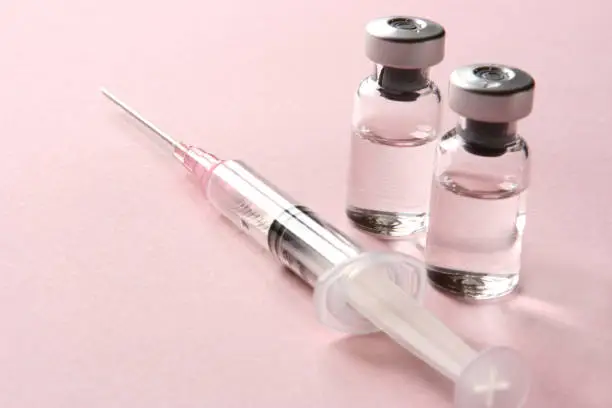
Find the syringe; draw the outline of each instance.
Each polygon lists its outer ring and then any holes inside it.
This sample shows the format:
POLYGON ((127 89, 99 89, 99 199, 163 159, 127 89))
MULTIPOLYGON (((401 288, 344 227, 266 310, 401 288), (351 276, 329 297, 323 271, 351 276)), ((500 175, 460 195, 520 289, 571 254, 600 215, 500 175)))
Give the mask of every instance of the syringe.
POLYGON ((201 149, 175 140, 103 88, 104 95, 171 146, 175 156, 198 180, 206 197, 217 210, 264 248, 270 251, 277 260, 314 288, 314 301, 319 319, 335 329, 354 334, 383 331, 398 343, 455 383, 455 406, 461 408, 519 408, 525 403, 530 383, 528 371, 517 352, 507 347, 494 347, 481 352, 474 350, 421 305, 420 300, 425 286, 424 265, 417 259, 398 252, 367 252, 338 230, 283 193, 242 162, 235 160, 221 160, 201 149))

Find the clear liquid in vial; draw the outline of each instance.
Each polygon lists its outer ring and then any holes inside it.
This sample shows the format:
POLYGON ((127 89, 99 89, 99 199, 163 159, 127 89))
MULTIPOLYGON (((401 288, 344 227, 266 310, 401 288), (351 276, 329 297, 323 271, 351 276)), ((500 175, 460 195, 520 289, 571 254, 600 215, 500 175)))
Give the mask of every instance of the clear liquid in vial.
POLYGON ((429 229, 427 233, 426 258, 429 279, 434 286, 445 292, 465 298, 478 299, 487 299, 500 297, 513 291, 517 285, 519 280, 522 227, 524 216, 521 212, 522 197, 524 193, 518 185, 496 178, 466 173, 450 172, 441 175, 439 179, 434 181, 431 203, 429 229))
POLYGON ((382 139, 371 132, 363 131, 354 131, 352 145, 352 164, 349 177, 349 183, 347 215, 356 226, 362 230, 386 238, 402 237, 424 231, 426 226, 431 186, 431 176, 434 165, 435 144, 433 138, 434 129, 424 125, 418 127, 409 140, 382 139))

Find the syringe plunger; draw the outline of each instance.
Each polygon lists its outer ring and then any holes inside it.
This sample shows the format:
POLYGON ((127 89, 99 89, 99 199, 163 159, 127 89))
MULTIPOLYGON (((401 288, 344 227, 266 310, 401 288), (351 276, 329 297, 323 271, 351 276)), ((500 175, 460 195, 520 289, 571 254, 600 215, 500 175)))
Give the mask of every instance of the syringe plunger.
POLYGON ((329 272, 321 277, 315 288, 315 300, 321 321, 337 329, 353 333, 363 333, 383 331, 399 344, 455 383, 455 408, 518 408, 523 406, 529 390, 530 375, 522 359, 515 350, 505 347, 493 347, 480 352, 473 349, 432 314, 419 304, 420 291, 413 291, 421 286, 410 281, 422 276, 419 263, 408 264, 393 258, 395 254, 378 254, 361 258, 329 272))

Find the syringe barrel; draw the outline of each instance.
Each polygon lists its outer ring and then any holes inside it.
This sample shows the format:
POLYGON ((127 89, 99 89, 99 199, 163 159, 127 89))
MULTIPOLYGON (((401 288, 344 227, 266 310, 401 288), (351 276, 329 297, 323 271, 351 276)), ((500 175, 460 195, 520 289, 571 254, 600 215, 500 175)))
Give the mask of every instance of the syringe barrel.
POLYGON ((334 227, 321 220, 307 208, 299 205, 293 200, 241 161, 229 160, 219 163, 201 178, 207 198, 216 209, 261 246, 269 250, 280 262, 313 287, 319 276, 335 266, 344 262, 362 252, 359 246, 334 227))

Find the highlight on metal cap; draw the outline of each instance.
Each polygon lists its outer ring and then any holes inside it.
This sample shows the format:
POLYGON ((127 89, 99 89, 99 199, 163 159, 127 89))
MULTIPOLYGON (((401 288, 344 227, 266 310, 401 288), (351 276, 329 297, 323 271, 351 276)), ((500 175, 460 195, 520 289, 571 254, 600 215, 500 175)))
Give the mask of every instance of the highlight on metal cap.
POLYGON ((386 66, 405 69, 424 69, 435 65, 442 61, 444 56, 445 30, 440 24, 424 18, 407 16, 391 16, 372 20, 366 26, 366 40, 365 45, 366 55, 372 62, 386 66))
POLYGON ((448 102, 451 109, 460 115, 471 119, 485 122, 504 123, 515 121, 527 116, 532 112, 534 95, 535 81, 531 75, 520 69, 506 65, 487 63, 485 64, 473 64, 460 67, 454 70, 450 76, 448 102))

